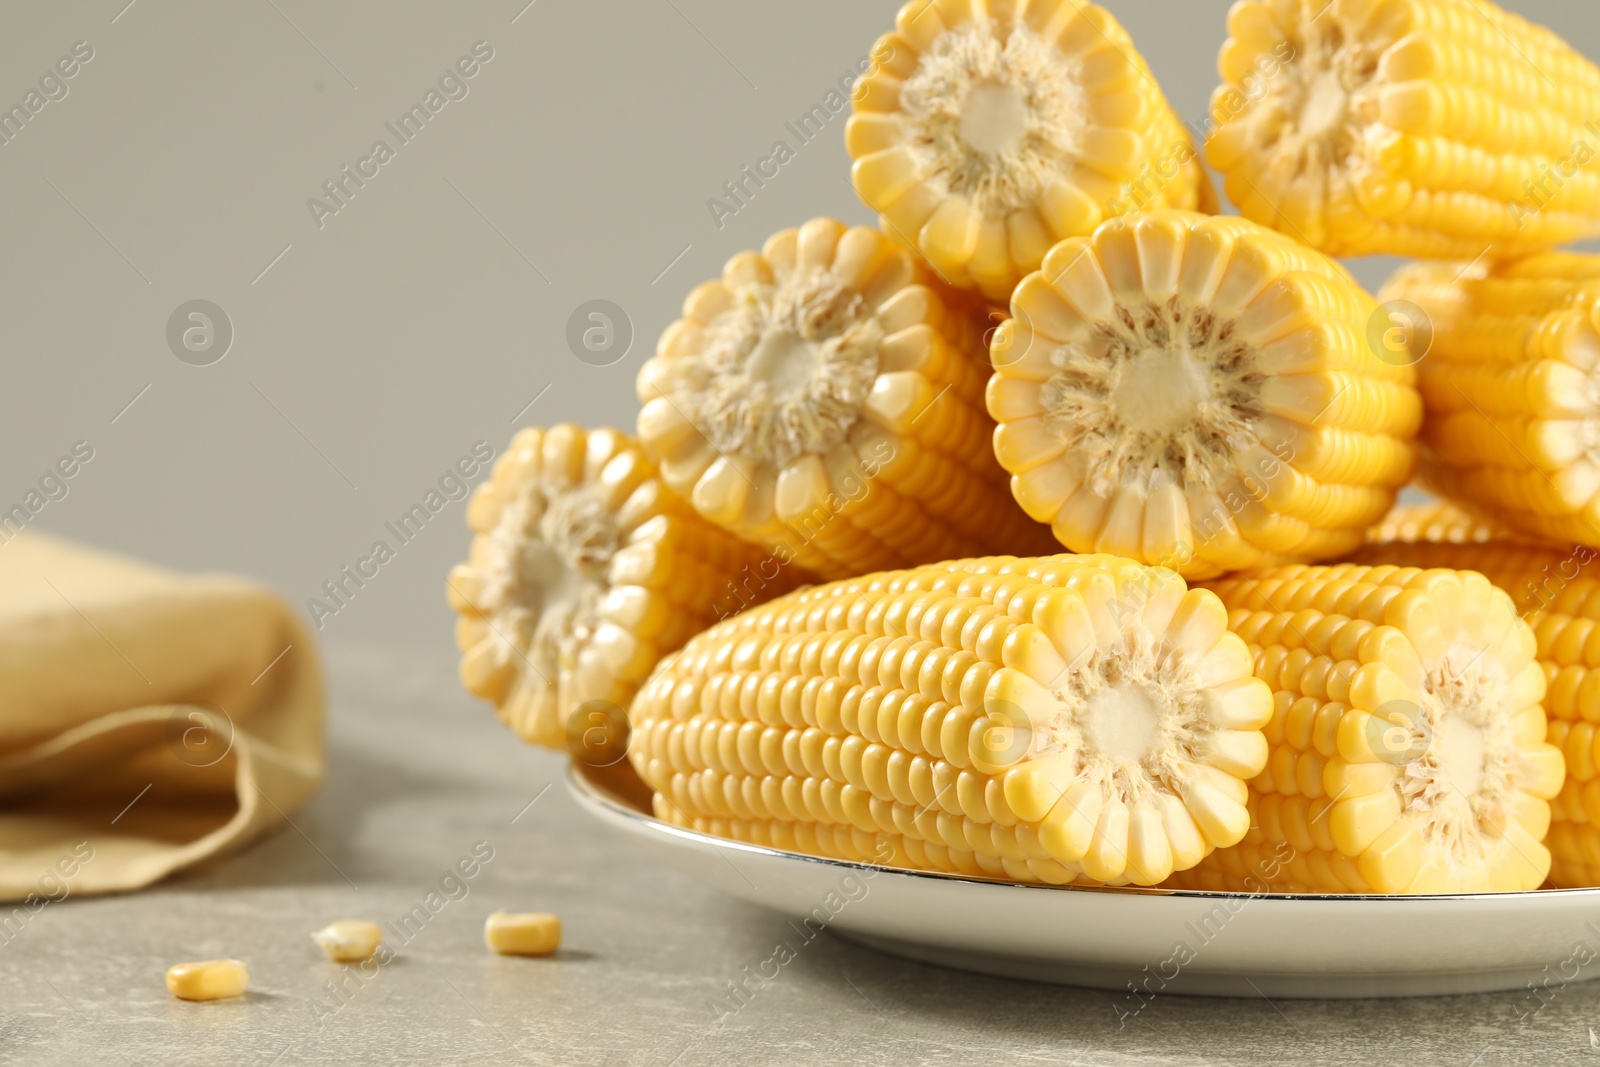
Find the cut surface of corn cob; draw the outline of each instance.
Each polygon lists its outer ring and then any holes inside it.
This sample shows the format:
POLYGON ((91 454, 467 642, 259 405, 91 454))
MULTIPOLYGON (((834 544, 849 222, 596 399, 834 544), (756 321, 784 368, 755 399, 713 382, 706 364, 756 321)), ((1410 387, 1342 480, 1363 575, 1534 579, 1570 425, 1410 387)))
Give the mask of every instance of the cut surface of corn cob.
POLYGON ((474 536, 468 561, 451 570, 447 598, 460 616, 456 630, 462 683, 471 693, 493 703, 500 718, 527 741, 580 755, 568 735, 576 714, 591 706, 590 716, 579 718, 578 734, 617 731, 616 709, 626 710, 635 691, 659 659, 718 618, 796 587, 808 577, 708 523, 667 490, 635 442, 616 430, 587 431, 571 424, 521 430, 469 501, 467 517, 474 536))
POLYGON ((1516 614, 1510 597, 1474 571, 1349 565, 1289 566, 1207 583, 1230 608, 1230 628, 1250 645, 1257 675, 1273 686, 1275 709, 1265 734, 1271 749, 1266 768, 1250 787, 1251 830, 1240 845, 1219 851, 1171 883, 1176 887, 1237 891, 1261 884, 1276 892, 1415 894, 1536 889, 1544 882, 1552 859, 1542 842, 1564 774, 1561 752, 1545 741, 1545 674, 1536 660, 1534 632, 1516 614))
POLYGON ((983 410, 982 346, 972 324, 978 308, 945 297, 908 254, 873 229, 819 219, 774 235, 760 252, 745 252, 729 260, 720 279, 696 287, 638 375, 639 437, 667 483, 708 519, 827 578, 985 552, 1047 550, 1051 542, 1011 501, 986 439, 993 426, 983 410))
POLYGON ((1361 561, 1415 567, 1446 567, 1476 570, 1508 594, 1537 639, 1537 656, 1546 680, 1547 741, 1564 754, 1567 774, 1559 796, 1552 802, 1551 825, 1545 844, 1552 856, 1550 880, 1561 888, 1600 886, 1600 721, 1600 566, 1596 550, 1583 545, 1560 549, 1515 542, 1442 543, 1393 541, 1368 545, 1356 555, 1361 561))
POLYGON ((880 213, 883 230, 921 253, 947 281, 1001 301, 1059 239, 1088 233, 1105 218, 1151 206, 1215 210, 1215 198, 1191 140, 1120 24, 1100 6, 1071 0, 914 0, 900 9, 894 31, 879 39, 871 54, 876 65, 856 87, 846 137, 855 188, 865 204, 880 213))
POLYGON ((1365 338, 1376 305, 1339 264, 1246 219, 1163 210, 1106 222, 1090 237, 1062 241, 1012 295, 1011 316, 993 335, 987 407, 998 423, 993 446, 1019 504, 1071 550, 1115 553, 1203 578, 1276 560, 1324 558, 1350 551, 1389 508, 1411 474, 1421 408, 1410 365, 1378 356, 1365 338))
POLYGON ((1276 227, 1332 255, 1397 254, 1428 258, 1472 258, 1491 248, 1498 258, 1524 254, 1582 237, 1600 224, 1600 170, 1590 164, 1600 145, 1600 71, 1553 33, 1480 0, 1243 0, 1233 6, 1218 66, 1223 83, 1212 97, 1212 116, 1219 123, 1207 142, 1207 158, 1223 176, 1226 192, 1245 217, 1276 227))
POLYGON ((1214 594, 1188 588, 1173 572, 1107 556, 971 559, 835 582, 790 594, 714 626, 660 666, 634 702, 630 760, 656 792, 657 817, 703 832, 809 854, 1029 882, 1155 883, 1246 833, 1245 780, 1259 772, 1267 755, 1260 729, 1271 713, 1270 690, 1252 675, 1245 644, 1226 629, 1226 613, 1214 594))
POLYGON ((1431 339, 1417 367, 1426 414, 1422 434, 1422 481, 1431 489, 1506 525, 1549 540, 1600 545, 1600 256, 1549 252, 1511 263, 1413 264, 1399 270, 1379 294, 1387 302, 1408 302, 1404 317, 1419 318, 1431 339))

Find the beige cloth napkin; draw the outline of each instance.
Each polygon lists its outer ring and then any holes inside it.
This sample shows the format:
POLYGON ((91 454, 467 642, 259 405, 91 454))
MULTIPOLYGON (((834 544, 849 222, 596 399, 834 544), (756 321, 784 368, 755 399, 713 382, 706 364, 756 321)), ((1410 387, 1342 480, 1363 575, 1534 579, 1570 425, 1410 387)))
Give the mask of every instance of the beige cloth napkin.
POLYGON ((239 848, 286 819, 313 794, 324 776, 321 673, 314 644, 289 608, 264 588, 232 577, 179 575, 27 531, 0 545, 0 901, 39 900, 140 888, 209 857, 239 848))

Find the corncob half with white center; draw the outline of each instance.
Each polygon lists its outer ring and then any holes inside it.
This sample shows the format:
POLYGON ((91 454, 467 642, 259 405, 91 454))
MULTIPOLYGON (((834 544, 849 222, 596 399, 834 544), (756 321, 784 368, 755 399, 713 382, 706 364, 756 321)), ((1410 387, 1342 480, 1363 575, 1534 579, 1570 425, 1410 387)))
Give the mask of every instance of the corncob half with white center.
MULTIPOLYGON (((1564 754, 1567 774, 1559 796, 1552 802, 1551 825, 1545 844, 1552 856, 1550 880, 1562 888, 1600 885, 1600 669, 1600 570, 1596 550, 1582 545, 1561 549, 1503 540, 1456 543, 1398 538, 1369 545, 1357 555, 1363 562, 1422 567, 1446 567, 1476 570, 1509 594, 1536 637, 1538 659, 1546 677, 1545 710, 1549 718, 1547 741, 1564 754)), ((1405 525, 1406 516, 1402 510, 1389 525, 1405 525)))
POLYGON ((1417 366, 1426 415, 1423 428, 1422 481, 1431 489, 1507 525, 1546 539, 1600 545, 1600 256, 1550 252, 1510 263, 1416 264, 1400 269, 1379 294, 1386 301, 1406 301, 1395 313, 1409 322, 1416 349, 1426 348, 1417 366))
POLYGON ((637 688, 661 657, 722 616, 793 588, 808 577, 706 522, 664 488, 653 466, 629 437, 615 430, 587 431, 570 424, 522 430, 468 502, 467 520, 475 535, 468 561, 452 569, 447 588, 450 604, 460 615, 456 631, 462 683, 471 693, 493 703, 500 718, 527 741, 567 751, 573 715, 595 700, 625 712, 637 688))
POLYGON ((1164 210, 1106 222, 1090 237, 1064 240, 1017 289, 1011 303, 1012 317, 993 336, 987 407, 998 423, 993 446, 1019 504, 1070 549, 1118 554, 1201 578, 1279 560, 1327 558, 1356 548, 1411 475, 1421 407, 1408 361, 1377 353, 1366 337, 1376 305, 1343 268, 1321 254, 1246 220, 1164 210))
POLYGON ((1088 233, 1103 220, 1128 211, 1156 207, 1216 210, 1214 196, 1191 139, 1121 26, 1103 7, 1073 0, 912 0, 896 16, 897 30, 882 37, 871 52, 877 66, 856 87, 846 137, 855 188, 865 204, 880 213, 883 230, 923 255, 947 281, 1002 302, 1059 239, 1088 233))
POLYGON ((811 854, 1022 881, 1154 884, 1246 833, 1245 780, 1259 772, 1267 755, 1259 729, 1272 712, 1269 690, 1251 675, 1249 656, 1213 593, 1189 589, 1173 572, 1107 556, 1003 557, 957 561, 837 582, 794 593, 725 621, 693 639, 646 683, 633 706, 632 765, 656 792, 657 817, 704 832, 811 854))
POLYGON ((1380 894, 1530 890, 1543 884, 1552 859, 1542 842, 1564 774, 1561 752, 1545 741, 1545 674, 1535 659, 1535 637, 1504 592, 1473 572, 1337 565, 1284 567, 1209 583, 1230 609, 1230 627, 1251 646, 1257 675, 1273 686, 1275 709, 1265 734, 1272 750, 1263 773, 1250 784, 1251 829, 1241 845, 1218 851, 1172 885, 1237 892, 1265 882, 1272 891, 1380 894))
POLYGON ((992 424, 982 409, 983 371, 973 320, 978 308, 942 294, 909 255, 873 229, 820 218, 773 236, 760 252, 745 252, 729 260, 720 279, 696 287, 638 375, 639 438, 668 485, 713 522, 825 577, 844 577, 886 568, 995 551, 1044 551, 1052 542, 1010 501, 987 440, 992 424))
POLYGON ((1246 217, 1282 230, 1332 255, 1397 254, 1428 258, 1473 258, 1492 248, 1498 258, 1525 254, 1582 237, 1600 225, 1600 171, 1591 164, 1600 147, 1600 71, 1553 33, 1482 0, 1242 0, 1233 6, 1218 66, 1223 83, 1211 100, 1216 128, 1206 143, 1208 161, 1223 175, 1225 191, 1246 217))

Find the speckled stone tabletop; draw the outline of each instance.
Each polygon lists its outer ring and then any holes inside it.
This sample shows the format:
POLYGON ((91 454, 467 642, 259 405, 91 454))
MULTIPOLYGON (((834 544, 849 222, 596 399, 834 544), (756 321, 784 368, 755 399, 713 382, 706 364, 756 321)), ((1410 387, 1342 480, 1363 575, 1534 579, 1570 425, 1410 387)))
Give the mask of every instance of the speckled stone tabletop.
POLYGON ((250 851, 142 894, 51 904, 0 948, 0 1063, 90 1064, 509 1063, 576 1065, 1057 1063, 1062 1064, 1424 1064, 1469 1065, 1599 1063, 1600 985, 1570 985, 1540 1005, 1526 993, 1387 1001, 1276 1001, 1160 997, 1119 1027, 1116 994, 989 978, 890 958, 824 933, 734 1014, 718 1018, 712 1003, 745 968, 769 955, 788 918, 731 900, 655 863, 592 820, 568 797, 560 759, 523 746, 456 689, 448 649, 330 648, 332 771, 327 787, 289 827, 250 851), (548 959, 497 958, 482 943, 483 918, 501 909, 557 911, 565 922, 564 948, 548 959), (195 1004, 174 1001, 163 988, 163 970, 175 961, 227 955, 248 962, 254 986, 242 1000, 195 1004), (371 975, 326 962, 307 935, 332 919, 358 916, 384 923, 398 957, 371 975), (470 880, 448 875, 473 849, 492 856, 470 880), (432 893, 438 910, 408 924, 401 942, 393 925, 432 893))

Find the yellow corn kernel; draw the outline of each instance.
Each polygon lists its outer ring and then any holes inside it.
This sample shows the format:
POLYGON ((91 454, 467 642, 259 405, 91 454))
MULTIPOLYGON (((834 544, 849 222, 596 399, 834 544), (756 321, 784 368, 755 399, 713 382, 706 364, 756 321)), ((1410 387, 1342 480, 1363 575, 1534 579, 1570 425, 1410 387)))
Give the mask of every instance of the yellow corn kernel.
POLYGON ((638 376, 639 438, 669 486, 712 522, 828 579, 994 550, 1022 551, 1049 547, 1049 538, 1010 501, 987 440, 993 425, 983 411, 980 319, 964 299, 952 297, 876 230, 817 219, 768 239, 761 253, 745 252, 729 260, 720 279, 696 287, 638 376))
POLYGON ((1421 476, 1427 487, 1496 522, 1547 540, 1600 545, 1600 459, 1594 444, 1600 433, 1600 255, 1549 252, 1511 263, 1417 264, 1400 269, 1379 295, 1412 323, 1418 346, 1427 345, 1417 365, 1425 412, 1421 476))
POLYGON ((846 137, 855 189, 895 241, 918 252, 948 282, 1003 302, 1020 279, 1038 266, 1051 245, 1064 238, 1086 234, 1106 218, 1159 206, 1216 211, 1216 201, 1192 141, 1123 28, 1107 11, 1093 3, 959 4, 912 0, 899 11, 896 30, 880 38, 871 52, 873 66, 857 86, 846 137))
MULTIPOLYGON (((1596 745, 1596 725, 1600 723, 1600 613, 1600 552, 1583 544, 1558 549, 1506 538, 1469 543, 1397 538, 1365 546, 1357 557, 1366 562, 1412 567, 1447 567, 1476 570, 1511 596, 1515 609, 1531 628, 1547 686, 1543 707, 1548 716, 1546 740, 1564 759, 1567 776, 1549 807, 1549 833, 1544 843, 1552 855, 1550 880, 1560 888, 1600 886, 1600 746, 1596 745)), ((1408 513, 1399 509, 1384 526, 1406 526, 1408 513)), ((1544 772, 1554 777, 1559 758, 1544 755, 1544 772)))
POLYGON ((1269 687, 1253 677, 1244 641, 1227 631, 1225 610, 1213 593, 1188 589, 1176 574, 1113 556, 970 559, 871 575, 798 591, 711 627, 662 664, 636 697, 629 759, 655 793, 656 816, 697 831, 793 851, 888 865, 1044 883, 1154 884, 1242 837, 1248 826, 1245 781, 1261 772, 1268 752, 1260 729, 1272 713, 1269 687))
POLYGON ((194 1001, 207 1001, 240 996, 248 989, 249 975, 245 964, 238 960, 219 959, 207 961, 175 964, 166 973, 166 983, 170 993, 180 999, 194 1001))
POLYGON ((1382 358, 1365 336, 1376 305, 1341 266, 1316 252, 1244 219, 1160 210, 1106 222, 1089 237, 1064 241, 1018 286, 1011 303, 1012 318, 993 334, 987 407, 998 423, 993 447, 1020 505, 1070 549, 1118 554, 1201 578, 1286 560, 1325 558, 1351 551, 1391 505, 1413 470, 1421 407, 1408 361, 1382 358))
POLYGON ((375 923, 359 920, 339 920, 311 935, 328 958, 338 962, 359 962, 369 959, 378 949, 382 941, 382 929, 375 923))
POLYGON ((811 580, 808 575, 709 524, 664 486, 653 465, 630 438, 615 430, 586 431, 570 424, 522 430, 469 501, 467 519, 475 535, 467 562, 452 569, 448 582, 448 600, 461 617, 456 630, 462 683, 470 693, 493 703, 500 718, 527 741, 565 751, 598 766, 621 757, 613 734, 636 689, 658 660, 716 619, 811 580))
POLYGON ((561 923, 556 915, 545 913, 518 913, 496 912, 488 917, 485 924, 485 942, 490 949, 502 955, 525 956, 539 956, 550 955, 559 949, 561 937, 561 923))
POLYGON ((1593 165, 1595 120, 1600 114, 1600 70, 1554 34, 1484 0, 1342 0, 1329 4, 1289 0, 1239 0, 1229 14, 1230 35, 1218 60, 1223 83, 1213 95, 1207 158, 1222 174, 1226 193, 1244 214, 1337 257, 1386 253, 1434 259, 1519 256, 1584 237, 1600 223, 1600 170, 1593 165))
MULTIPOLYGON (((1563 776, 1561 752, 1545 740, 1544 679, 1529 626, 1516 616, 1510 597, 1473 571, 1343 564, 1329 567, 1281 567, 1207 583, 1230 608, 1230 627, 1248 642, 1258 675, 1274 689, 1275 710, 1265 732, 1271 749, 1265 771, 1250 783, 1250 831, 1241 844, 1214 854, 1172 886, 1215 890, 1398 894, 1532 890, 1544 883, 1552 858, 1542 841, 1563 776)), ((1476 546, 1445 546, 1448 552, 1476 551, 1476 546)))

